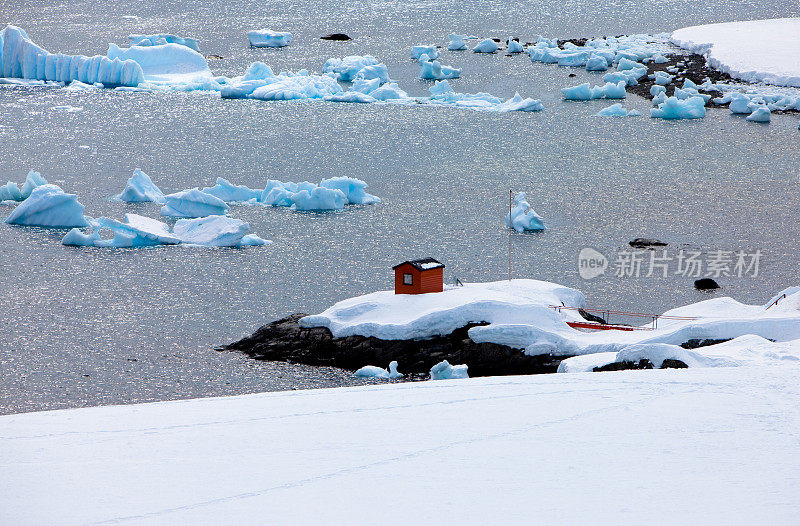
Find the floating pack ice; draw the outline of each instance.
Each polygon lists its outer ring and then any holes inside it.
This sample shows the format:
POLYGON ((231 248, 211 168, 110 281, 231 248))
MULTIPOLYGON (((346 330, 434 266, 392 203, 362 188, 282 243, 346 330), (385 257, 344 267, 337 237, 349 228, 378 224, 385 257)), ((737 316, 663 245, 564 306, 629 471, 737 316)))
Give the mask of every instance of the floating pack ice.
POLYGON ((228 205, 220 199, 212 195, 203 192, 196 188, 164 196, 165 198, 165 203, 161 210, 161 216, 184 218, 196 218, 214 215, 225 215, 229 209, 228 205))
POLYGON ((511 211, 506 218, 506 227, 514 228, 517 232, 530 231, 537 231, 545 229, 543 218, 535 212, 527 201, 525 192, 519 192, 514 198, 514 205, 511 211))
POLYGON ((297 183, 289 182, 283 182, 275 180, 269 180, 259 199, 260 202, 265 205, 279 207, 284 206, 288 207, 293 204, 291 198, 294 194, 302 190, 306 190, 310 191, 317 187, 316 184, 308 182, 297 183))
POLYGON ((129 178, 123 191, 115 197, 125 202, 153 202, 163 204, 165 200, 163 192, 155 185, 147 174, 138 169, 136 169, 131 177, 129 178))
POLYGON ((539 99, 525 98, 521 97, 517 91, 514 96, 497 106, 497 111, 501 113, 515 111, 532 112, 536 112, 544 110, 544 107, 542 103, 539 99))
POLYGON ((567 100, 576 100, 581 101, 604 98, 613 99, 621 99, 626 97, 625 81, 621 81, 617 83, 608 82, 603 86, 596 86, 592 88, 588 82, 574 87, 562 89, 563 98, 567 100))
POLYGON ((432 60, 439 58, 440 54, 435 45, 418 45, 412 47, 411 54, 411 59, 418 60, 423 54, 428 55, 429 59, 432 60))
POLYGON ((659 85, 665 86, 671 82, 674 77, 663 71, 656 71, 654 75, 655 83, 659 85))
MULTIPOLYGON (((419 74, 419 78, 425 80, 438 80, 459 78, 462 69, 453 68, 449 66, 444 66, 438 61, 434 60, 421 62, 421 69, 419 74)), ((425 58, 427 55, 423 55, 425 58)))
POLYGON ((492 53, 496 52, 499 48, 496 42, 491 39, 485 39, 479 43, 474 47, 472 51, 478 53, 492 53))
POLYGON ((172 34, 152 34, 150 35, 129 35, 130 45, 133 46, 148 46, 161 45, 171 43, 182 45, 199 52, 198 40, 193 38, 180 37, 172 34))
POLYGON ((346 196, 348 204, 357 204, 361 205, 372 204, 376 204, 381 202, 380 198, 365 192, 366 187, 368 186, 366 182, 355 178, 341 176, 322 180, 319 186, 325 188, 339 190, 346 196))
POLYGON ((33 189, 29 197, 20 203, 5 220, 7 224, 61 228, 84 227, 88 224, 83 214, 84 206, 78 202, 76 195, 64 193, 60 187, 50 184, 44 184, 33 189))
POLYGON ((456 365, 451 365, 446 359, 431 367, 430 374, 430 380, 463 379, 469 378, 468 371, 468 367, 466 364, 456 365))
POLYGON ((214 83, 214 78, 204 57, 195 50, 183 45, 171 43, 151 46, 132 46, 128 48, 122 48, 112 43, 109 47, 107 54, 109 59, 117 59, 123 61, 133 61, 140 66, 144 76, 144 80, 155 85, 192 88, 214 83))
POLYGON ((448 46, 448 50, 451 51, 466 50, 467 46, 465 40, 467 37, 467 35, 451 34, 450 36, 449 34, 450 42, 448 46))
POLYGON ((403 378, 403 374, 398 372, 398 361, 392 361, 389 365, 389 369, 387 370, 377 366, 367 365, 357 370, 354 375, 358 377, 367 377, 389 379, 403 378))
POLYGON ((586 63, 585 67, 587 71, 606 71, 608 68, 608 61, 603 57, 597 54, 593 53, 589 58, 586 63))
POLYGON ((247 33, 250 45, 253 47, 283 47, 288 45, 292 38, 292 34, 288 32, 279 32, 266 29, 260 30, 252 30, 247 33))
POLYGON ((762 105, 755 108, 751 114, 745 120, 752 122, 765 123, 769 123, 771 119, 771 113, 768 107, 764 105, 762 105))
POLYGON ((244 202, 252 200, 258 200, 263 192, 263 190, 254 190, 242 185, 234 185, 224 178, 218 177, 215 186, 203 188, 202 192, 212 195, 227 203, 232 202, 244 202))
POLYGON ((290 209, 300 211, 317 211, 342 210, 348 202, 347 196, 340 190, 321 187, 317 187, 312 190, 302 190, 292 195, 291 198, 292 204, 290 209))
POLYGON ((0 187, 0 201, 12 200, 13 201, 23 201, 28 198, 36 187, 48 184, 46 180, 42 177, 40 173, 30 170, 21 189, 16 183, 9 181, 5 185, 0 187))
POLYGON ((254 99, 273 101, 305 99, 322 99, 326 96, 334 95, 342 92, 341 86, 331 77, 326 75, 292 74, 282 74, 274 78, 262 81, 263 85, 253 90, 247 97, 254 99))
POLYGON ((507 42, 507 53, 512 54, 520 53, 524 52, 524 47, 518 40, 510 39, 507 42))
POLYGON ((662 85, 655 84, 651 87, 650 91, 650 95, 654 97, 658 96, 659 94, 666 93, 666 88, 662 85))
POLYGON ((517 94, 511 99, 504 101, 487 93, 467 94, 454 92, 446 79, 435 83, 429 90, 432 96, 428 99, 427 104, 452 106, 480 111, 506 112, 515 111, 541 111, 543 107, 541 101, 529 98, 523 99, 517 94))
POLYGON ((619 102, 603 109, 599 111, 596 115, 597 116, 625 117, 626 116, 638 116, 642 114, 636 110, 631 110, 629 113, 619 102))
POLYGON ((264 245, 268 242, 253 234, 248 234, 250 230, 249 224, 240 220, 219 215, 210 216, 192 219, 181 219, 176 222, 172 233, 184 243, 205 246, 227 247, 264 245))
POLYGON ((331 95, 327 95, 323 97, 323 101, 334 102, 359 103, 374 103, 378 100, 369 95, 356 91, 350 91, 331 95))
MULTIPOLYGON (((341 59, 337 58, 331 58, 326 61, 323 67, 323 73, 328 74, 343 82, 352 82, 360 72, 366 68, 374 66, 383 66, 385 71, 385 67, 373 56, 366 55, 364 56, 346 56, 341 59)), ((364 75, 364 78, 375 78, 374 73, 368 77, 364 75)), ((388 82, 388 72, 383 82, 388 82)))
POLYGON ((673 97, 668 97, 655 108, 651 108, 651 117, 670 120, 687 119, 695 119, 704 118, 706 113, 705 106, 705 100, 701 97, 694 96, 683 100, 673 97))
POLYGON ((75 80, 88 84, 101 83, 106 86, 135 86, 144 81, 144 74, 141 66, 135 61, 117 57, 113 57, 52 54, 33 43, 22 28, 9 25, 0 32, 0 76, 7 78, 38 79, 44 81, 55 81, 68 83, 75 80))
POLYGON ((131 248, 177 244, 182 241, 170 232, 168 225, 160 221, 135 214, 125 214, 123 222, 103 217, 89 220, 90 230, 88 234, 83 233, 79 228, 74 228, 63 237, 62 244, 72 246, 131 248), (103 239, 100 234, 103 230, 109 230, 114 236, 110 239, 103 239))

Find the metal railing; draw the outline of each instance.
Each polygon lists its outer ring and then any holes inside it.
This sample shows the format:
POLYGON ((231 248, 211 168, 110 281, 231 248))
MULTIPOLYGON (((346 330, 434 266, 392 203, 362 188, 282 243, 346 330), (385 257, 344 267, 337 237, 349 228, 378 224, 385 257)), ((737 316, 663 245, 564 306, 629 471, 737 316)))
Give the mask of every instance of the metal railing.
POLYGON ((634 327, 621 324, 612 324, 609 320, 612 315, 639 318, 650 318, 652 325, 650 330, 657 328, 658 319, 667 320, 692 321, 699 319, 697 317, 679 316, 675 316, 618 311, 605 309, 597 309, 561 306, 552 305, 549 307, 559 312, 563 310, 580 311, 597 314, 605 321, 605 323, 595 322, 599 325, 614 325, 630 327, 634 330, 649 330, 645 327, 634 327))

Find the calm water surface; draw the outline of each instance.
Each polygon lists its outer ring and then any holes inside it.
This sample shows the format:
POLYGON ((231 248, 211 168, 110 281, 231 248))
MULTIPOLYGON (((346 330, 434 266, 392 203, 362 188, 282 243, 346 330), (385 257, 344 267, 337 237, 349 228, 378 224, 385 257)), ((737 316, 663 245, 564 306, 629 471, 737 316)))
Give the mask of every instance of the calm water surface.
MULTIPOLYGON (((458 91, 541 97, 547 111, 536 114, 484 114, 465 110, 298 102, 225 101, 208 94, 71 93, 52 89, 0 88, 0 175, 21 182, 30 168, 79 196, 89 215, 117 217, 128 211, 158 217, 155 205, 126 205, 109 200, 137 167, 145 170, 166 192, 211 184, 219 176, 257 188, 268 179, 303 181, 338 175, 362 177, 385 202, 331 214, 301 214, 282 209, 237 206, 231 211, 274 245, 246 250, 163 247, 141 250, 76 249, 59 244, 64 231, 0 226, 0 324, 0 413, 64 407, 228 394, 278 389, 344 385, 355 381, 348 372, 259 362, 212 350, 216 345, 237 339, 264 323, 294 311, 317 312, 340 299, 392 286, 391 265, 411 257, 434 256, 447 264, 446 280, 483 281, 506 277, 509 238, 503 224, 509 189, 524 190, 550 228, 542 234, 511 236, 513 275, 554 281, 584 290, 591 305, 653 313, 710 296, 694 292, 690 277, 580 279, 576 254, 587 245, 611 256, 634 237, 655 237, 669 243, 669 250, 763 250, 759 276, 720 278, 725 293, 743 301, 762 302, 782 288, 797 283, 800 135, 796 116, 777 116, 769 126, 753 125, 721 109, 694 123, 593 117, 608 102, 568 103, 560 99, 560 88, 599 78, 585 72, 531 63, 527 57, 443 52, 442 63, 463 68, 463 78, 451 83, 458 91), (72 113, 52 109, 65 104, 83 109, 72 113)), ((35 41, 52 52, 104 54, 107 42, 125 43, 129 33, 171 32, 200 38, 202 51, 224 57, 209 62, 215 73, 234 76, 259 59, 278 69, 320 69, 327 57, 372 53, 387 64, 393 78, 411 95, 424 95, 430 83, 415 79, 419 68, 407 58, 409 45, 446 42, 450 31, 529 40, 540 34, 563 37, 666 31, 695 23, 800 15, 798 5, 781 1, 615 1, 586 6, 583 2, 446 2, 303 2, 69 2, 11 1, 0 4, 0 22, 21 25, 35 41), (293 31, 293 45, 281 50, 249 50, 244 32, 261 27, 293 31), (340 30, 356 38, 348 43, 319 41, 318 36, 340 30)), ((647 113, 649 102, 631 95, 624 105, 647 113)), ((0 217, 12 209, 0 205, 0 217)))

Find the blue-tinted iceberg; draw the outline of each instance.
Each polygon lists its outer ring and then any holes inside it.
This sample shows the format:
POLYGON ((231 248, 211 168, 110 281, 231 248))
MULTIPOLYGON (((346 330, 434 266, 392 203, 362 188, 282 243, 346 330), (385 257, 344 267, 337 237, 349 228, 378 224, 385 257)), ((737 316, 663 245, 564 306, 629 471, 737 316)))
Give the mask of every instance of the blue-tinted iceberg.
POLYGON ((745 120, 752 122, 765 123, 769 123, 771 119, 771 113, 768 107, 764 105, 762 105, 755 108, 751 114, 745 120))
POLYGON ((29 197, 20 203, 5 220, 7 224, 61 228, 84 227, 88 224, 84 216, 84 206, 78 202, 76 195, 64 193, 60 187, 50 184, 46 184, 34 188, 29 197))
POLYGON ((585 67, 587 71, 606 71, 608 68, 608 64, 607 59, 597 54, 593 53, 589 58, 586 63, 585 67))
POLYGON ((377 99, 367 94, 356 91, 349 91, 336 94, 324 96, 323 100, 330 102, 362 103, 372 103, 377 102, 377 99))
POLYGON ((171 194, 165 196, 165 203, 161 210, 161 216, 181 218, 198 218, 213 215, 225 215, 229 209, 228 205, 220 199, 212 195, 203 192, 196 188, 171 194))
POLYGON ((125 202, 153 202, 163 204, 165 200, 163 192, 155 185, 147 174, 136 168, 133 174, 128 180, 124 189, 116 198, 125 202))
POLYGON ((517 91, 514 96, 497 106, 497 112, 504 112, 518 111, 529 112, 536 112, 544 110, 544 107, 542 103, 539 99, 526 98, 522 98, 517 91))
POLYGON ((574 100, 583 101, 603 98, 616 99, 626 98, 626 84, 623 80, 617 83, 608 82, 603 86, 596 86, 592 88, 588 82, 574 87, 562 89, 563 98, 567 100, 574 100))
POLYGON ((354 375, 358 377, 372 378, 395 379, 403 377, 403 374, 398 372, 398 361, 392 361, 389 365, 389 369, 387 370, 377 366, 367 365, 357 370, 354 375))
POLYGON ((227 203, 232 202, 244 202, 259 199, 264 190, 254 190, 242 185, 234 185, 224 178, 218 177, 215 186, 203 188, 202 192, 212 195, 227 203))
POLYGON ((86 234, 76 227, 67 233, 62 240, 62 244, 72 246, 103 247, 132 248, 177 244, 182 241, 170 232, 168 225, 159 221, 135 214, 125 214, 123 222, 103 217, 93 220, 89 220, 90 231, 86 234), (102 231, 110 231, 114 236, 106 240, 101 237, 102 231))
POLYGON ((322 99, 326 96, 334 95, 342 92, 341 86, 332 78, 326 75, 292 74, 282 75, 273 78, 261 81, 262 85, 253 90, 250 94, 245 95, 249 98, 274 101, 304 99, 322 99))
POLYGON ((48 184, 46 180, 42 177, 40 173, 30 170, 21 188, 15 183, 10 181, 0 188, 0 201, 12 200, 13 201, 23 201, 28 198, 36 187, 48 184))
POLYGON ((658 85, 665 86, 671 82, 674 77, 671 75, 663 71, 656 71, 654 75, 655 83, 658 85))
POLYGON ((499 48, 496 42, 491 39, 485 39, 479 43, 473 48, 473 52, 482 53, 492 53, 496 52, 499 48))
POLYGON ((655 108, 651 109, 651 117, 670 120, 687 119, 697 119, 705 117, 706 112, 705 107, 705 100, 701 97, 694 96, 683 100, 673 97, 668 97, 655 108))
POLYGON ((171 43, 149 46, 132 46, 128 48, 122 48, 112 43, 109 47, 107 54, 109 59, 117 59, 121 61, 132 61, 140 66, 146 81, 156 85, 182 87, 180 86, 200 87, 205 84, 214 83, 214 78, 205 59, 201 54, 187 46, 171 43))
MULTIPOLYGON (((346 56, 341 59, 337 58, 331 58, 326 61, 323 67, 323 72, 332 76, 336 79, 345 82, 352 82, 362 70, 369 67, 383 65, 374 57, 366 55, 364 56, 346 56)), ((364 78, 375 78, 372 75, 364 78)), ((386 79, 384 82, 388 81, 388 73, 386 79)))
POLYGON ((520 53, 524 52, 524 47, 518 40, 510 39, 507 42, 507 52, 510 54, 520 53))
POLYGON ((315 211, 342 210, 348 202, 348 198, 342 190, 322 187, 317 187, 312 190, 303 190, 296 193, 291 196, 292 205, 290 209, 301 211, 315 211))
POLYGON ((596 115, 597 116, 625 117, 626 116, 638 116, 642 114, 636 110, 631 110, 629 113, 619 102, 603 109, 599 111, 596 115))
POLYGON ((264 245, 269 242, 253 234, 249 234, 250 228, 249 224, 241 220, 219 215, 210 216, 192 219, 181 219, 176 222, 172 233, 185 244, 190 244, 206 246, 228 247, 264 245))
POLYGON ((247 33, 250 45, 253 47, 283 47, 288 45, 292 38, 292 34, 288 32, 279 32, 266 29, 261 30, 252 30, 247 33))
POLYGON ((448 51, 466 50, 467 46, 465 40, 467 38, 467 35, 451 34, 450 36, 449 34, 450 42, 448 45, 448 51))
POLYGON ((434 60, 430 61, 421 62, 421 69, 419 74, 419 78, 425 80, 438 80, 459 78, 462 70, 448 66, 444 66, 438 61, 434 60))
POLYGON ((517 232, 545 230, 545 228, 542 217, 535 212, 527 201, 525 192, 519 192, 514 198, 514 205, 506 218, 506 227, 514 228, 517 232))
POLYGON ((348 204, 358 204, 362 205, 369 204, 376 204, 382 201, 376 196, 366 193, 367 183, 361 180, 354 178, 341 176, 322 180, 319 186, 327 189, 340 190, 346 196, 348 204))
POLYGON ((430 60, 435 60, 440 56, 440 52, 436 48, 436 46, 432 45, 420 45, 416 46, 413 46, 411 52, 411 59, 418 60, 423 54, 428 55, 430 60))
POLYGON ((171 43, 182 45, 199 52, 198 40, 193 38, 181 37, 174 35, 161 33, 163 34, 136 35, 129 35, 130 45, 133 46, 148 46, 161 45, 171 43))
POLYGON ((433 366, 430 371, 430 380, 463 379, 469 378, 468 373, 468 367, 466 364, 456 365, 452 365, 446 360, 444 360, 433 366))

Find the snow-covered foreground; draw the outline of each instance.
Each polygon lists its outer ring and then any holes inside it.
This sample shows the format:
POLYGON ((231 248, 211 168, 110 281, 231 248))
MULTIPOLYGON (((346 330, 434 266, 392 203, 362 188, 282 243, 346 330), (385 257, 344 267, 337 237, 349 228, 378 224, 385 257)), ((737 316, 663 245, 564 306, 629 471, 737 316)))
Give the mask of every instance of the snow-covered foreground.
POLYGON ((276 393, 0 416, 0 519, 7 524, 141 523, 146 524, 404 524, 793 524, 800 515, 800 418, 798 368, 790 366, 703 370, 672 370, 492 378, 276 393))
POLYGON ((726 72, 732 76, 750 82, 763 82, 776 85, 800 87, 800 18, 783 18, 781 19, 757 20, 695 26, 679 29, 672 34, 672 41, 677 45, 692 52, 706 55, 711 66, 726 72))

